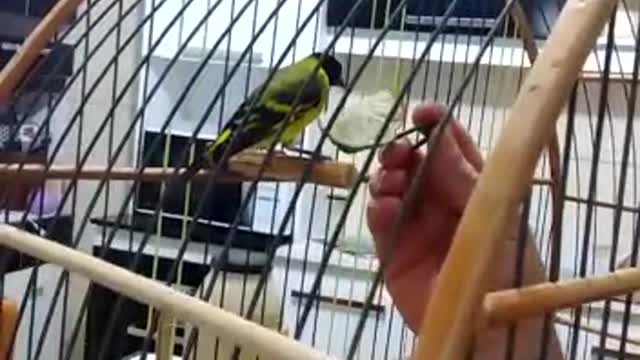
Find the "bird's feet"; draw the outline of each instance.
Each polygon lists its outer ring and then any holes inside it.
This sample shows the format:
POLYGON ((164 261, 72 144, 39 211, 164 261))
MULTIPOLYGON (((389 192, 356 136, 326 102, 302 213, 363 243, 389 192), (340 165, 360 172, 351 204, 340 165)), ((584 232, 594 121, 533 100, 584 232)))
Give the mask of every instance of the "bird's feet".
MULTIPOLYGON (((314 152, 309 150, 300 148, 292 147, 284 147, 284 151, 281 152, 286 155, 287 155, 286 151, 294 152, 298 154, 306 155, 309 158, 313 158, 314 152)), ((317 161, 330 161, 334 159, 330 157, 322 154, 318 154, 316 158, 317 161)))

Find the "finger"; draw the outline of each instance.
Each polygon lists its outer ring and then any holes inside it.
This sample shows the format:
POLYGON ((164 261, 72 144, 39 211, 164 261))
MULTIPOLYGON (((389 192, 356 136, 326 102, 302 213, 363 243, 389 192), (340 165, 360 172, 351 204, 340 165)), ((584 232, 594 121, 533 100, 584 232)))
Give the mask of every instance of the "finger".
POLYGON ((403 170, 380 170, 373 178, 370 185, 370 194, 375 197, 386 196, 396 196, 401 197, 405 192, 409 185, 409 177, 407 171, 403 170))
POLYGON ((443 104, 437 103, 428 102, 416 106, 413 111, 412 116, 413 121, 416 126, 430 127, 434 126, 442 119, 444 119, 447 114, 448 110, 443 104))
POLYGON ((376 242, 382 241, 393 224, 393 222, 399 212, 402 200, 398 197, 394 196, 384 196, 373 199, 368 203, 367 210, 367 220, 368 226, 376 242))
POLYGON ((400 169, 405 168, 411 165, 414 151, 409 141, 405 139, 386 145, 379 154, 379 160, 383 169, 400 169))
MULTIPOLYGON (((431 126, 436 124, 442 119, 444 119, 447 113, 447 109, 443 105, 436 103, 425 103, 427 104, 417 106, 414 111, 413 116, 413 121, 416 126, 431 126)), ((429 151, 435 153, 430 156, 449 158, 447 161, 452 161, 461 162, 463 159, 459 151, 458 144, 452 134, 451 127, 451 122, 445 129, 437 145, 437 146, 429 149, 429 151)))
MULTIPOLYGON (((463 211, 476 181, 478 172, 472 163, 463 152, 460 141, 456 137, 455 133, 463 134, 463 129, 457 121, 450 121, 444 129, 438 142, 431 145, 428 150, 431 154, 433 161, 429 170, 430 174, 426 180, 430 192, 427 196, 439 199, 456 214, 463 211)), ((446 108, 436 104, 427 104, 417 108, 413 118, 416 126, 433 122, 439 115, 442 120, 446 115, 446 108)), ((463 138, 462 141, 475 165, 481 165, 481 157, 474 146, 472 140, 463 138)))
POLYGON ((455 181, 455 186, 451 186, 447 188, 443 195, 446 196, 446 203, 448 208, 456 215, 461 216, 477 183, 478 173, 470 162, 464 161, 455 181))
POLYGON ((462 153, 467 160, 474 168, 478 173, 482 170, 484 162, 483 157, 478 147, 475 142, 470 135, 464 128, 461 123, 457 121, 453 121, 452 126, 452 131, 454 138, 455 138, 462 153))

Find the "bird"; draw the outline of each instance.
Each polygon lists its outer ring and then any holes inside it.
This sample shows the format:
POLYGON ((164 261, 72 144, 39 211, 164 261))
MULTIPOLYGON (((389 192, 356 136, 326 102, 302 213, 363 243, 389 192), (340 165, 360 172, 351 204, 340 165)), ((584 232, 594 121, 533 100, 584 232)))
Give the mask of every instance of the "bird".
POLYGON ((281 131, 282 126, 286 126, 278 141, 286 149, 310 156, 310 151, 302 149, 293 149, 292 144, 304 130, 311 123, 327 108, 330 88, 334 86, 344 88, 343 66, 333 55, 315 52, 294 63, 276 70, 270 82, 259 84, 237 108, 214 140, 207 142, 200 156, 196 157, 183 174, 182 180, 188 180, 206 166, 211 167, 218 166, 222 170, 227 170, 228 159, 249 148, 260 149, 268 148, 281 131), (225 161, 221 163, 223 156, 229 150, 225 161), (296 106, 293 110, 294 101, 296 106))
POLYGON ((309 155, 309 151, 302 149, 293 149, 291 145, 310 123, 314 121, 327 106, 330 86, 344 87, 344 80, 342 76, 342 64, 332 55, 316 52, 293 64, 276 71, 270 83, 258 86, 237 109, 214 141, 208 143, 205 150, 205 159, 210 165, 217 164, 222 158, 225 151, 229 150, 227 159, 240 152, 250 148, 263 149, 268 148, 284 126, 286 126, 278 142, 285 148, 309 155), (242 125, 243 119, 248 116, 247 120, 242 125), (255 100, 255 106, 251 110, 251 106, 255 100), (236 137, 232 144, 232 136, 236 137), (291 117, 286 121, 291 112, 291 117), (320 65, 317 71, 312 73, 320 65))

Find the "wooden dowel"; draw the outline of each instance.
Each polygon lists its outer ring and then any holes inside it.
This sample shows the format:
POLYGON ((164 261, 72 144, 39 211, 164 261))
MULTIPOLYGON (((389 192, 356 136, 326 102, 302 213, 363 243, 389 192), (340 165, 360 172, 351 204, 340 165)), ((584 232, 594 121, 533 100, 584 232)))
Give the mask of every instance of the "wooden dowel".
MULTIPOLYGON (((174 174, 175 168, 150 167, 144 170, 139 177, 137 168, 124 167, 112 168, 108 173, 105 166, 84 166, 79 174, 79 180, 100 180, 106 176, 109 180, 161 181, 169 179, 174 174)), ((313 165, 309 182, 322 185, 344 188, 349 188, 355 180, 357 173, 354 165, 349 163, 328 161, 319 161, 313 165)), ((76 171, 76 167, 68 166, 54 165, 45 174, 44 165, 34 164, 24 164, 18 172, 19 164, 8 165, 0 163, 0 177, 27 179, 34 182, 44 179, 71 179, 76 171)), ((261 177, 266 181, 293 182, 300 180, 305 164, 310 161, 296 157, 274 156, 273 160, 261 177)), ((219 177, 221 182, 251 181, 256 178, 264 157, 260 155, 246 155, 241 157, 234 158, 229 165, 230 172, 226 173, 219 177)), ((213 173, 209 170, 201 170, 195 178, 206 178, 213 173)), ((181 169, 178 174, 182 174, 185 170, 181 169)))
POLYGON ((11 350, 11 341, 14 337, 14 333, 18 317, 18 303, 13 299, 7 298, 3 298, 0 304, 1 307, 0 312, 0 359, 5 360, 10 360, 15 358, 15 347, 11 350), (10 349, 12 353, 10 357, 9 355, 10 349))
POLYGON ((517 289, 511 289, 490 293, 485 297, 483 306, 486 320, 492 324, 510 322, 563 309, 576 307, 586 303, 605 300, 617 296, 623 295, 640 289, 640 269, 634 268, 629 268, 602 275, 579 279, 572 279, 561 281, 555 283, 547 282, 517 289))
POLYGON ((23 79, 40 55, 47 44, 57 31, 61 28, 62 24, 72 16, 80 4, 84 0, 60 0, 55 5, 37 25, 7 64, 0 70, 0 104, 6 102, 15 88, 23 79))
POLYGON ((8 225, 0 225, 0 244, 27 254, 44 261, 58 265, 69 271, 82 275, 99 284, 136 301, 150 305, 162 312, 168 312, 197 326, 210 328, 217 336, 228 340, 239 346, 259 351, 266 359, 281 360, 310 360, 331 359, 330 357, 278 333, 201 300, 178 291, 152 279, 134 273, 82 252, 45 239, 8 225))
POLYGON ((170 360, 173 358, 175 339, 175 320, 170 313, 162 312, 159 315, 157 330, 157 339, 156 352, 155 350, 157 360, 170 360))
POLYGON ((482 312, 482 302, 494 276, 491 268, 500 243, 517 219, 517 211, 533 177, 542 149, 552 136, 558 117, 587 58, 617 1, 613 0, 569 0, 562 10, 542 51, 533 65, 512 108, 510 118, 488 158, 454 236, 450 251, 444 263, 431 298, 426 307, 414 358, 422 360, 453 360, 464 359, 469 350, 470 341, 476 328, 470 326, 482 312))

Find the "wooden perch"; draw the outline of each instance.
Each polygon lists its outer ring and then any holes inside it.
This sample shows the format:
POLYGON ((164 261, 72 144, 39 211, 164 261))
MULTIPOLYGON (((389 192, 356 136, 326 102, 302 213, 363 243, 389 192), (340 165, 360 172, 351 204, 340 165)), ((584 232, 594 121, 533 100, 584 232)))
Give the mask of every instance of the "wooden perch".
MULTIPOLYGON (((616 270, 623 269, 637 266, 632 264, 632 260, 631 253, 628 253, 616 266, 616 270)), ((636 290, 631 297, 631 302, 634 304, 640 304, 640 293, 636 290)), ((614 299, 622 302, 626 301, 626 294, 623 295, 615 296, 614 299)))
MULTIPOLYGON (((549 238, 553 241, 557 232, 562 232, 558 225, 562 216, 560 209, 562 200, 561 191, 561 186, 562 174, 560 154, 560 144, 557 130, 554 125, 553 133, 549 141, 547 150, 548 154, 551 179, 550 185, 552 189, 552 219, 549 234, 549 238)), ((520 1, 516 1, 512 8, 511 15, 516 23, 529 61, 533 65, 538 57, 539 53, 534 36, 525 12, 521 5, 520 1)))
POLYGON ((562 309, 573 308, 586 303, 605 300, 613 297, 627 294, 640 289, 640 268, 630 268, 603 275, 579 279, 572 279, 553 283, 549 282, 538 284, 517 289, 511 289, 490 293, 485 297, 483 305, 485 315, 484 320, 491 324, 497 324, 549 313, 562 309))
POLYGON ((61 266, 67 270, 84 276, 105 287, 139 302, 150 305, 162 312, 167 312, 197 326, 209 328, 216 332, 215 336, 233 341, 237 345, 259 351, 263 358, 276 360, 328 360, 330 357, 281 334, 207 303, 197 297, 193 297, 171 288, 157 281, 132 272, 82 252, 42 238, 8 225, 0 225, 0 244, 30 255, 39 259, 61 266))
POLYGON ((426 307, 414 359, 427 360, 458 360, 466 357, 476 327, 469 326, 480 315, 485 294, 490 287, 494 275, 491 271, 500 242, 517 217, 517 211, 527 191, 543 148, 549 141, 555 129, 556 122, 587 58, 616 4, 617 0, 569 0, 563 8, 542 51, 533 65, 512 108, 510 118, 488 158, 456 231, 448 254, 431 298, 426 307))
MULTIPOLYGON (((137 168, 123 167, 113 168, 108 173, 105 166, 84 166, 79 175, 80 180, 99 180, 106 176, 109 180, 160 181, 169 179, 174 174, 175 168, 150 167, 145 169, 139 176, 137 168)), ((317 161, 312 167, 309 182, 322 185, 344 188, 349 188, 354 181, 357 173, 354 165, 349 163, 328 161, 317 161)), ((19 164, 10 165, 0 164, 0 177, 8 177, 35 181, 43 179, 71 179, 76 171, 75 166, 62 166, 54 165, 45 173, 45 166, 36 164, 25 164, 18 172, 19 164)), ((265 181, 294 182, 300 180, 305 166, 310 160, 297 157, 291 157, 278 154, 274 154, 271 163, 267 165, 262 178, 265 181)), ((229 172, 220 176, 220 182, 251 181, 255 179, 264 159, 264 155, 255 153, 240 154, 232 159, 229 164, 229 172)), ((213 173, 209 170, 202 170, 194 178, 205 178, 213 173)), ((185 170, 181 169, 178 174, 182 174, 185 170)))
POLYGON ((4 66, 0 72, 0 104, 7 101, 17 85, 23 80, 24 76, 28 73, 47 44, 53 37, 56 32, 61 28, 62 24, 70 18, 83 0, 60 0, 55 5, 38 24, 8 63, 4 66))

